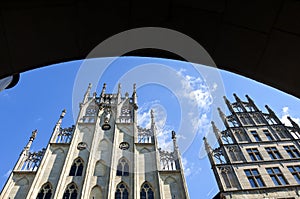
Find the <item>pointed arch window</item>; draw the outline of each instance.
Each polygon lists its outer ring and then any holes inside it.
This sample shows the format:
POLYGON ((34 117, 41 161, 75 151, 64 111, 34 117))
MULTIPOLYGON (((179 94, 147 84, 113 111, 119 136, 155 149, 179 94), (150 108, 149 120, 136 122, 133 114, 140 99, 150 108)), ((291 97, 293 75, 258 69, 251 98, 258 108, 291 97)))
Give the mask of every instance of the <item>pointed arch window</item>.
POLYGON ((152 186, 147 182, 144 182, 142 186, 141 185, 140 198, 143 199, 154 199, 154 194, 152 186))
POLYGON ((128 199, 129 194, 127 186, 125 185, 126 184, 122 182, 118 184, 116 190, 115 195, 115 199, 128 199))
POLYGON ((64 193, 63 198, 64 199, 77 199, 78 192, 78 188, 76 184, 74 183, 72 183, 68 185, 64 193))
POLYGON ((83 171, 83 160, 80 158, 76 158, 78 159, 75 159, 71 167, 70 171, 69 176, 81 176, 83 171))
POLYGON ((52 185, 48 182, 49 183, 45 183, 41 188, 38 194, 36 199, 51 199, 52 193, 52 185))
POLYGON ((119 161, 117 168, 117 174, 115 175, 120 176, 129 176, 129 167, 128 160, 125 158, 121 158, 119 161))

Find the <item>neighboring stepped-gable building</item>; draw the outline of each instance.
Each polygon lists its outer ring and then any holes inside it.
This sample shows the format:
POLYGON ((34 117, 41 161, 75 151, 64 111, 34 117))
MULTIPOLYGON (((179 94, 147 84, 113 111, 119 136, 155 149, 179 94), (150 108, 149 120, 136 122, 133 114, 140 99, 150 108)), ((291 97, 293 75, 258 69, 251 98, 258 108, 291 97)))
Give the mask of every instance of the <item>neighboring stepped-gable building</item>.
POLYGON ((63 111, 55 127, 47 147, 39 152, 31 152, 30 147, 36 136, 37 131, 33 131, 29 141, 24 149, 0 195, 1 199, 144 199, 184 199, 189 198, 180 155, 176 141, 176 133, 172 132, 174 147, 172 152, 164 151, 158 148, 157 143, 156 130, 153 111, 151 111, 151 127, 148 129, 137 126, 137 97, 135 84, 131 98, 127 92, 123 98, 120 85, 116 94, 109 94, 105 93, 106 85, 104 84, 100 97, 95 93, 90 97, 91 84, 89 87, 80 106, 80 110, 76 124, 69 128, 62 128, 61 126, 65 111, 63 111))
POLYGON ((300 155, 299 151, 300 133, 300 128, 289 116, 288 118, 293 126, 289 127, 284 125, 270 108, 266 106, 268 113, 264 113, 259 110, 251 99, 246 94, 247 102, 241 100, 234 94, 236 102, 231 103, 224 97, 226 103, 231 114, 227 116, 218 108, 220 116, 226 128, 221 132, 212 121, 213 131, 218 141, 219 147, 214 149, 210 147, 206 138, 204 138, 205 146, 220 192, 213 198, 230 199, 296 199, 300 198, 300 155))

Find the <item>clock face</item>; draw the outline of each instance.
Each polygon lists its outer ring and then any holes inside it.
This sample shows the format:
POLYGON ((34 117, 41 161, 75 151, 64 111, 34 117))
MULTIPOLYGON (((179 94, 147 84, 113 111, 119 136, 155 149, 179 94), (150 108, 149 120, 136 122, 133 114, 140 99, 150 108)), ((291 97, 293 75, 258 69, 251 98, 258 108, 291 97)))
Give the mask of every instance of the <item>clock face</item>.
POLYGON ((130 146, 128 142, 121 142, 119 146, 120 149, 124 150, 128 150, 130 146))

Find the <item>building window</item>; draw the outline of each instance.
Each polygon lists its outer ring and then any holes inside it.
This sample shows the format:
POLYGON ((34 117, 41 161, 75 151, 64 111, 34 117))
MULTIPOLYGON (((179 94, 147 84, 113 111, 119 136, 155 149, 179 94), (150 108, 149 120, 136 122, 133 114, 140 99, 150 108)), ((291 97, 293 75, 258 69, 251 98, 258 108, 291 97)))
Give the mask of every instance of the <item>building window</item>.
POLYGON ((64 193, 63 198, 64 199, 77 199, 78 191, 78 189, 75 183, 72 183, 68 185, 64 193))
POLYGON ((265 148, 269 155, 272 160, 277 159, 282 159, 282 157, 280 153, 279 152, 276 147, 267 147, 265 148))
POLYGON ((284 148, 287 152, 291 158, 299 158, 300 157, 300 153, 299 152, 295 147, 296 146, 291 145, 289 146, 284 146, 284 148))
POLYGON ((115 194, 115 199, 128 199, 129 194, 127 186, 122 182, 118 184, 117 187, 115 194))
POLYGON ((300 166, 288 166, 289 171, 291 172, 298 184, 300 184, 300 166))
POLYGON ((43 185, 38 194, 36 199, 51 199, 52 193, 52 185, 49 183, 47 183, 43 185))
POLYGON ((236 130, 235 133, 236 136, 238 140, 242 142, 243 141, 248 141, 248 140, 244 131, 240 130, 236 130))
POLYGON ((275 168, 266 168, 266 169, 272 180, 276 186, 283 185, 287 185, 288 183, 284 177, 281 171, 278 167, 273 167, 275 168))
POLYGON ((256 124, 264 124, 265 123, 262 117, 259 113, 254 113, 252 116, 252 117, 254 120, 256 124))
POLYGON ((144 182, 142 186, 141 187, 140 195, 140 199, 154 199, 154 194, 153 190, 151 186, 148 182, 144 182))
POLYGON ((248 179, 251 186, 252 187, 264 187, 265 185, 257 169, 248 169, 244 170, 244 171, 248 179))
POLYGON ((81 176, 83 171, 83 160, 80 158, 76 158, 78 159, 75 159, 71 167, 70 171, 69 176, 81 176))
POLYGON ((122 157, 119 161, 117 168, 117 174, 115 175, 120 176, 129 176, 129 165, 127 159, 123 158, 122 157))
POLYGON ((257 142, 261 141, 261 140, 257 132, 258 131, 250 131, 253 136, 256 142, 257 140, 257 142))
POLYGON ((244 125, 249 125, 253 123, 251 120, 249 115, 247 114, 240 114, 240 117, 239 117, 241 121, 244 125))
POLYGON ((228 146, 228 149, 230 156, 233 162, 234 161, 240 161, 242 160, 240 150, 239 151, 238 147, 234 146, 230 146, 229 148, 228 146))
POLYGON ((257 148, 249 148, 251 149, 246 149, 246 150, 250 157, 252 161, 255 161, 262 160, 262 158, 257 148))
POLYGON ((269 141, 273 141, 274 139, 270 132, 267 130, 263 130, 263 131, 265 135, 269 141))

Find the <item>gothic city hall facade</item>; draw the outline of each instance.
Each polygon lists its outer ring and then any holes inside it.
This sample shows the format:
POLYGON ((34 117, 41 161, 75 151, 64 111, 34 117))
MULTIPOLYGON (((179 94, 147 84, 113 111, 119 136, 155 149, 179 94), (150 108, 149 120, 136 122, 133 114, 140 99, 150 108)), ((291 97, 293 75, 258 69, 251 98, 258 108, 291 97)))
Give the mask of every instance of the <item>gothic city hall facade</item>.
POLYGON ((287 116, 292 126, 285 126, 270 107, 266 105, 267 112, 265 113, 258 109, 253 100, 246 94, 247 101, 242 101, 238 96, 234 94, 235 102, 230 102, 225 96, 224 99, 229 111, 229 115, 227 115, 218 107, 220 117, 224 124, 225 129, 220 131, 213 121, 212 124, 213 131, 218 143, 218 147, 212 148, 207 138, 203 138, 208 157, 220 191, 213 199, 300 199, 300 130, 299 125, 291 118, 287 116))
POLYGON ((170 132, 174 146, 172 151, 165 151, 158 148, 155 123, 155 113, 151 110, 151 128, 145 128, 137 125, 137 95, 135 85, 131 96, 127 92, 122 96, 120 84, 116 94, 106 93, 105 83, 100 94, 90 94, 92 85, 89 85, 81 103, 76 123, 70 127, 63 127, 62 123, 66 110, 62 112, 55 126, 47 147, 38 152, 32 152, 30 148, 38 131, 33 131, 28 143, 24 148, 0 195, 0 199, 107 199, 157 199, 161 198, 170 199, 184 199, 189 198, 182 165, 180 153, 177 145, 175 132, 170 132))

